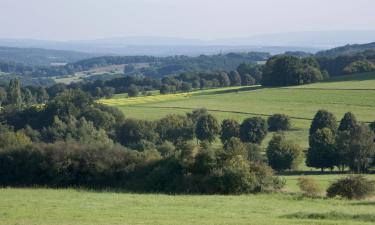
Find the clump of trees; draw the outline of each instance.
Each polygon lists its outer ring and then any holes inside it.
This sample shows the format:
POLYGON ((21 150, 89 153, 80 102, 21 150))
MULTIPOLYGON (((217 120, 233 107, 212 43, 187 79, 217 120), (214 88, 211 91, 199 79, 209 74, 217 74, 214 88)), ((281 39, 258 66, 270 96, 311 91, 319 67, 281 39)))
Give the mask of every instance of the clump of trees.
POLYGON ((270 116, 267 121, 269 126, 269 131, 286 131, 290 129, 291 129, 291 120, 287 115, 283 114, 275 114, 271 116, 270 116))
POLYGON ((306 58, 301 58, 293 56, 285 55, 280 55, 272 57, 268 60, 263 70, 263 74, 261 83, 265 86, 283 86, 298 85, 312 83, 320 81, 328 77, 328 73, 324 71, 321 71, 320 67, 318 63, 315 59, 310 57, 306 58))
POLYGON ((366 125, 357 121, 354 114, 349 112, 345 114, 338 127, 335 118, 333 114, 323 110, 317 112, 310 127, 309 148, 306 157, 306 164, 311 167, 320 168, 323 172, 325 168, 333 169, 335 166, 343 170, 346 166, 356 173, 367 172, 374 160, 375 154, 375 145, 374 141, 375 135, 373 130, 371 130, 371 126, 366 125))
POLYGON ((96 103, 90 95, 82 91, 74 89, 65 89, 42 106, 6 107, 0 117, 2 123, 0 135, 0 186, 23 186, 44 185, 54 187, 83 186, 96 188, 113 187, 134 191, 177 193, 189 193, 230 194, 251 193, 280 189, 283 185, 283 181, 276 177, 260 153, 259 143, 267 130, 266 121, 258 118, 251 118, 246 121, 253 121, 242 128, 248 139, 253 141, 243 142, 239 139, 240 127, 238 123, 228 120, 220 126, 218 120, 204 109, 199 109, 185 115, 169 115, 157 121, 149 121, 130 119, 125 119, 122 113, 116 109, 96 103), (211 143, 220 137, 223 142, 222 147, 214 147, 211 143), (229 131, 220 131, 227 127, 229 131), (259 128, 264 129, 260 133, 259 128))

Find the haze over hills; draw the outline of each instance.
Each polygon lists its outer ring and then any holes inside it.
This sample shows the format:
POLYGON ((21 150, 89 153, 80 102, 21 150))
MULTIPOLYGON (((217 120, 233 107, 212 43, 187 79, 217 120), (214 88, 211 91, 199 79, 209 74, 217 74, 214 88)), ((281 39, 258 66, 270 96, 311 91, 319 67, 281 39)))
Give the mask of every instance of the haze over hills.
POLYGON ((0 39, 0 46, 18 47, 27 48, 40 48, 62 50, 78 51, 92 53, 107 54, 130 55, 150 55, 159 56, 182 55, 216 54, 222 52, 254 51, 269 52, 272 54, 278 54, 287 51, 304 51, 312 53, 329 48, 350 44, 357 44, 366 43, 374 41, 375 35, 375 31, 313 31, 309 32, 299 32, 283 33, 259 35, 245 38, 237 38, 210 40, 191 39, 187 38, 163 37, 123 37, 88 40, 64 41, 51 41, 28 39, 0 39))

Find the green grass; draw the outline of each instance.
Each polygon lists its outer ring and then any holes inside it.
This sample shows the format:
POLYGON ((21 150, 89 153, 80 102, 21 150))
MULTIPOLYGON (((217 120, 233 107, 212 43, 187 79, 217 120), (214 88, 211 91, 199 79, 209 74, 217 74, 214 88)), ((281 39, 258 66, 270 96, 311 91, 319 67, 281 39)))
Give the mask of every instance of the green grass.
POLYGON ((260 225, 301 224, 320 224, 330 225, 339 224, 348 225, 371 224, 375 222, 374 218, 375 202, 371 201, 357 201, 314 199, 301 198, 297 196, 282 194, 267 194, 232 196, 207 196, 203 195, 195 196, 182 195, 136 194, 82 191, 70 189, 61 190, 43 189, 0 189, 0 225, 84 225, 151 224, 155 225, 160 224, 166 225, 171 224, 187 225, 194 224, 213 224, 217 225, 231 224, 235 225, 248 224, 260 225))

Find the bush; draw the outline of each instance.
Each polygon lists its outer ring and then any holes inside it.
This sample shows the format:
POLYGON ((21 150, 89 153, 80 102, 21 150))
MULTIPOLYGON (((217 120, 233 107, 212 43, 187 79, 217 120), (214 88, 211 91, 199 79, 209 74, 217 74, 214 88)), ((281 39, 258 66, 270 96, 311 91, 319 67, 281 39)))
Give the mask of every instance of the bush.
POLYGON ((290 119, 287 115, 281 114, 274 114, 268 118, 269 131, 282 131, 289 130, 291 127, 291 123, 290 119))
POLYGON ((327 190, 327 197, 333 198, 332 197, 338 196, 349 199, 355 199, 360 200, 358 199, 363 199, 373 194, 375 190, 375 182, 371 181, 360 175, 354 175, 344 178, 340 179, 337 181, 331 184, 327 190))
POLYGON ((311 197, 317 197, 321 193, 321 189, 316 181, 313 179, 311 178, 301 177, 299 178, 298 179, 298 185, 304 196, 311 197))

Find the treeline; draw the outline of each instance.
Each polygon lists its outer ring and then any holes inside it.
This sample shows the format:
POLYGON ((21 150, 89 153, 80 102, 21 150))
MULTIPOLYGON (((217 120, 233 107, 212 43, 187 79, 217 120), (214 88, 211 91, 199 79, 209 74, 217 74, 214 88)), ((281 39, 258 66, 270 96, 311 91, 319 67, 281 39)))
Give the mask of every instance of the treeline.
POLYGON ((124 71, 126 75, 140 75, 157 78, 160 78, 164 76, 188 72, 199 72, 201 71, 208 72, 220 70, 233 70, 240 64, 246 62, 266 61, 270 55, 267 53, 249 52, 251 53, 232 53, 207 56, 203 55, 196 57, 183 56, 163 57, 141 56, 106 56, 87 59, 79 61, 74 63, 70 63, 64 66, 29 66, 22 64, 4 61, 0 62, 0 72, 11 73, 24 76, 39 77, 46 77, 72 75, 74 73, 111 65, 127 65, 124 71), (137 64, 144 64, 145 66, 138 67, 137 64))
POLYGON ((157 121, 149 121, 125 119, 122 113, 116 109, 95 103, 91 97, 80 90, 65 90, 42 107, 6 107, 1 114, 0 151, 0 186, 19 186, 42 185, 57 187, 76 186, 99 187, 119 187, 134 191, 142 191, 176 193, 250 193, 276 190, 282 187, 283 182, 274 175, 272 169, 268 167, 260 152, 259 143, 261 143, 268 131, 267 121, 260 118, 250 118, 240 124, 232 120, 226 120, 220 125, 217 119, 205 110, 196 110, 186 115, 170 115, 157 121), (211 144, 219 135, 224 147, 216 148, 211 144))
POLYGON ((262 76, 261 66, 251 63, 242 63, 237 68, 237 69, 228 73, 224 71, 210 72, 199 72, 183 73, 176 75, 166 76, 161 79, 141 76, 126 76, 105 81, 106 80, 89 81, 76 83, 67 85, 67 88, 81 89, 89 93, 95 98, 102 97, 110 97, 115 93, 128 93, 129 97, 137 96, 141 94, 146 95, 151 94, 151 91, 155 90, 159 90, 161 94, 175 93, 180 92, 188 92, 192 90, 223 87, 260 84, 262 76))
POLYGON ((362 52, 345 55, 342 55, 334 57, 317 57, 317 61, 318 61, 322 69, 327 70, 331 76, 338 76, 348 74, 367 72, 375 71, 375 50, 367 50, 362 52))

